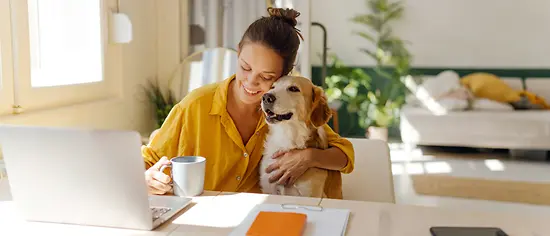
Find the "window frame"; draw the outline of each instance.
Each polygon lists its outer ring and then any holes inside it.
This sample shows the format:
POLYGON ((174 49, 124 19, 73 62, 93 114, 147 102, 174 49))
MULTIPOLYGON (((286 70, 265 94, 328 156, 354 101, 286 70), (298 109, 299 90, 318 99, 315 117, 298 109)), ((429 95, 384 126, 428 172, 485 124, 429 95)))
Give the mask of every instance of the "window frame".
POLYGON ((60 107, 113 98, 120 96, 121 81, 120 70, 120 50, 114 45, 109 43, 109 13, 111 12, 113 0, 100 0, 102 38, 103 60, 103 80, 98 82, 47 87, 32 87, 31 80, 31 60, 29 22, 28 2, 37 0, 20 0, 16 1, 11 1, 16 14, 16 37, 11 37, 17 41, 18 60, 18 78, 13 78, 13 80, 17 79, 17 87, 14 88, 13 95, 17 95, 17 99, 13 99, 14 105, 20 105, 23 111, 39 110, 60 107))
POLYGON ((0 0, 0 115, 8 114, 12 113, 13 109, 13 74, 11 44, 11 39, 10 10, 9 0, 0 0))

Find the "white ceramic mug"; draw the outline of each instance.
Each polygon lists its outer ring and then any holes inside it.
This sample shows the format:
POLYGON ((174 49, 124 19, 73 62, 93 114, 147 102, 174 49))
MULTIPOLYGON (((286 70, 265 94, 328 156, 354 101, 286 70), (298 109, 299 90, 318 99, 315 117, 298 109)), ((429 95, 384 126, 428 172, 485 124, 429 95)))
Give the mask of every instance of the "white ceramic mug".
POLYGON ((165 165, 161 167, 160 171, 163 172, 165 168, 170 167, 171 169, 171 174, 173 190, 174 194, 178 196, 187 197, 191 197, 201 195, 204 189, 205 168, 206 158, 199 156, 182 156, 170 159, 170 164, 165 165))

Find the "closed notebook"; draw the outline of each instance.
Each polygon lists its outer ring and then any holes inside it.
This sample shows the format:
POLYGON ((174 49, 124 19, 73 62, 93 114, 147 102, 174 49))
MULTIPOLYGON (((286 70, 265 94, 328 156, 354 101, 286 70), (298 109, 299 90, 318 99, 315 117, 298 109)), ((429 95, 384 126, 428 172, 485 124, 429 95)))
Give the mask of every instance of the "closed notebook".
POLYGON ((256 235, 248 233, 261 233, 258 235, 291 235, 291 232, 299 232, 299 230, 280 233, 276 230, 285 230, 290 229, 289 224, 293 224, 301 221, 302 229, 299 235, 306 236, 338 236, 345 235, 346 228, 348 220, 350 214, 350 210, 346 209, 324 208, 320 206, 314 206, 287 204, 273 204, 263 203, 255 206, 240 223, 234 229, 228 236, 237 236, 256 235), (267 218, 263 216, 258 218, 261 212, 278 213, 280 214, 273 215, 276 219, 267 218), (261 228, 263 232, 257 232, 253 226, 256 220, 258 221, 258 226, 263 226, 262 222, 267 223, 266 228, 261 228), (278 218, 283 216, 286 217, 304 217, 299 220, 293 219, 288 223, 283 219, 278 218), (289 213, 292 215, 285 215, 279 213, 289 213), (267 222, 263 221, 267 219, 267 222))
POLYGON ((304 231, 306 225, 307 219, 307 215, 302 213, 288 212, 280 212, 264 211, 260 211, 245 235, 250 236, 278 236, 282 235, 289 236, 301 236, 304 231))

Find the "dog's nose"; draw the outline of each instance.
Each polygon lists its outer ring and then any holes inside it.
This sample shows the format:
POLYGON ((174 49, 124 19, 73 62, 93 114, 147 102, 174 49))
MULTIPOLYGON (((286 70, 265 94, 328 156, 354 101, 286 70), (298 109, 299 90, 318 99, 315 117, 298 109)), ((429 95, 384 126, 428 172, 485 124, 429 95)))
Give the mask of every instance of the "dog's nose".
POLYGON ((262 98, 263 102, 267 104, 271 104, 275 102, 276 98, 275 95, 274 95, 270 93, 267 93, 262 96, 262 98))

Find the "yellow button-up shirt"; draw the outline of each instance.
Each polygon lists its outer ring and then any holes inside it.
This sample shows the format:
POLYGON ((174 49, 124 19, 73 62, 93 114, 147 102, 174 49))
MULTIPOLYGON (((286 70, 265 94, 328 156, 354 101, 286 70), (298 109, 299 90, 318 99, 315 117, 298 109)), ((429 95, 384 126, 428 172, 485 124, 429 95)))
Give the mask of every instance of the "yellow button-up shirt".
MULTIPOLYGON (((158 133, 150 140, 149 144, 142 147, 142 154, 147 168, 152 167, 163 155, 169 158, 188 155, 202 156, 206 158, 206 166, 204 186, 204 190, 260 193, 259 180, 259 163, 262 157, 263 145, 268 129, 264 119, 259 120, 254 134, 245 145, 226 108, 229 85, 234 78, 234 76, 225 80, 196 89, 190 93, 172 109, 158 133)), ((354 167, 354 151, 351 143, 334 132, 329 126, 325 125, 329 141, 329 146, 340 148, 348 157, 348 164, 341 171, 329 171, 329 179, 325 189, 328 198, 342 198, 340 173, 350 173, 354 167)))

